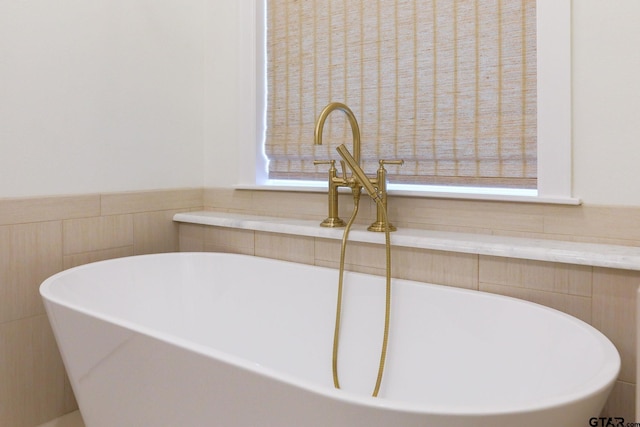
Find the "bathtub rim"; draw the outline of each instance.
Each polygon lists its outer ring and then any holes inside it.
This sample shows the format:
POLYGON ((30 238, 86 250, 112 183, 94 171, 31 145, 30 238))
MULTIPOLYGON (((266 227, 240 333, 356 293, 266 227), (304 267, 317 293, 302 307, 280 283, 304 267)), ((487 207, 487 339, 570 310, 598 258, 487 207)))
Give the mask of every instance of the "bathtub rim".
MULTIPOLYGON (((513 301, 517 303, 528 305, 561 317, 586 331, 601 343, 607 362, 578 390, 556 397, 537 400, 533 403, 505 406, 489 405, 449 405, 408 402, 381 397, 377 398, 327 387, 278 370, 260 365, 247 359, 130 321, 107 314, 85 309, 77 304, 68 302, 57 296, 51 290, 55 282, 75 272, 92 269, 99 265, 112 264, 124 264, 145 258, 165 258, 216 257, 225 256, 247 258, 257 258, 284 265, 294 264, 303 265, 317 269, 335 271, 334 268, 305 264, 250 255, 215 252, 170 252, 166 253, 135 255, 93 262, 63 270, 49 277, 42 282, 39 288, 50 321, 48 304, 52 303, 65 308, 152 338, 220 361, 251 373, 285 383, 328 398, 346 402, 350 404, 381 409, 418 414, 466 417, 503 416, 550 410, 578 402, 585 401, 613 387, 621 370, 621 359, 619 353, 611 341, 601 332, 591 325, 571 315, 544 305, 513 297, 483 291, 467 289, 411 280, 394 278, 394 283, 416 283, 430 287, 444 288, 448 291, 488 298, 513 301)), ((373 276, 370 274, 349 271, 346 275, 365 276, 373 276)))

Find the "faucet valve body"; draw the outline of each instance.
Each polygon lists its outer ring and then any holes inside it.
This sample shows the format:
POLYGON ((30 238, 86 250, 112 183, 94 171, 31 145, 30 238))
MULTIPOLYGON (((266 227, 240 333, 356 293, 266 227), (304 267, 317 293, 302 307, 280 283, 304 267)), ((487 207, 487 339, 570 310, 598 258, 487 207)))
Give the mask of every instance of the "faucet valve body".
MULTIPOLYGON (((384 211, 387 211, 387 183, 386 176, 387 172, 384 166, 385 164, 396 165, 404 165, 404 160, 381 160, 379 162, 379 167, 377 172, 376 181, 379 192, 381 196, 381 203, 377 203, 376 208, 376 221, 371 224, 366 230, 377 232, 384 232, 385 228, 384 211)), ((388 223, 389 231, 395 231, 398 229, 390 223, 388 223)))
MULTIPOLYGON (((335 166, 335 160, 330 160, 328 161, 314 161, 314 165, 329 164, 330 166, 328 174, 328 216, 320 225, 324 227, 342 227, 346 225, 346 222, 339 217, 338 210, 338 188, 341 184, 343 179, 337 178, 337 170, 335 166)), ((343 175, 344 173, 344 166, 343 168, 343 175)))

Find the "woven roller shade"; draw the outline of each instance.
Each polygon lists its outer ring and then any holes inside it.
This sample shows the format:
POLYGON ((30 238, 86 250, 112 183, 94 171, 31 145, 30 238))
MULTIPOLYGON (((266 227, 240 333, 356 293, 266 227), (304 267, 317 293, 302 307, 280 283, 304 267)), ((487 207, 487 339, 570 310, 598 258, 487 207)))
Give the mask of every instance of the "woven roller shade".
POLYGON ((314 124, 321 110, 331 101, 343 102, 353 110, 359 122, 362 136, 362 162, 366 173, 374 175, 378 159, 405 159, 403 167, 388 166, 390 182, 406 183, 536 188, 536 0, 406 0, 384 1, 358 0, 269 0, 267 14, 267 131, 265 149, 269 162, 269 177, 280 179, 325 179, 327 166, 313 166, 313 159, 340 159, 334 148, 344 142, 351 150, 351 132, 344 114, 337 110, 326 121, 322 146, 313 146, 314 124))

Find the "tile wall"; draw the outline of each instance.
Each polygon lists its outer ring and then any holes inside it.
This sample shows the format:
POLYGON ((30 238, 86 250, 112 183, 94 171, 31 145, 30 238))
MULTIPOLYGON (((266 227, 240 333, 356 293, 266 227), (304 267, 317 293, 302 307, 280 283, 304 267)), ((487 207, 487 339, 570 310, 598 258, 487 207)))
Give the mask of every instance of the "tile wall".
POLYGON ((174 190, 16 199, 0 199, 0 426, 21 427, 34 427, 77 408, 38 291, 40 283, 49 276, 61 270, 88 262, 129 255, 173 251, 178 250, 178 227, 171 220, 176 212, 202 208, 203 189, 174 190))
MULTIPOLYGON (((247 191, 209 188, 18 199, 0 199, 0 426, 33 427, 77 408, 38 293, 38 286, 47 277, 65 268, 92 261, 128 255, 180 250, 197 250, 239 252, 327 266, 337 266, 338 246, 334 241, 301 237, 289 237, 267 233, 175 224, 171 219, 175 212, 204 209, 322 220, 326 215, 326 194, 247 191)), ((623 356, 622 373, 607 407, 607 413, 632 420, 635 393, 636 359, 635 303, 640 274, 635 272, 431 251, 397 248, 394 266, 397 275, 405 278, 506 294, 542 303, 565 311, 591 323, 611 338, 623 356)), ((403 198, 391 197, 390 202, 390 219, 400 227, 420 228, 621 244, 640 245, 640 208, 581 207, 403 198)), ((379 274, 382 251, 365 243, 351 246, 347 263, 351 269, 379 274)), ((375 215, 374 207, 364 197, 359 222, 370 223, 375 215)), ((348 218, 351 207, 350 196, 340 197, 342 218, 348 218)))
MULTIPOLYGON (((609 337, 622 354, 622 372, 605 410, 606 414, 635 421, 636 359, 636 295, 640 281, 640 272, 555 263, 404 248, 394 248, 394 276, 403 278, 502 294, 536 302, 564 311, 593 325, 609 337)), ((389 199, 391 221, 398 226, 430 229, 639 246, 640 240, 640 208, 566 206, 401 198, 389 199)), ((180 224, 180 249, 184 251, 221 251, 249 254, 337 268, 339 260, 339 243, 332 240, 202 226, 190 224, 180 224)), ((207 209, 212 210, 323 220, 326 215, 326 194, 288 193, 205 189, 204 204, 207 209)), ((374 245, 357 243, 350 246, 346 262, 349 269, 383 275, 384 251, 374 245)), ((374 205, 365 203, 361 208, 363 224, 371 222, 375 214, 374 205)), ((351 201, 349 196, 341 197, 340 216, 346 219, 350 216, 351 201)))

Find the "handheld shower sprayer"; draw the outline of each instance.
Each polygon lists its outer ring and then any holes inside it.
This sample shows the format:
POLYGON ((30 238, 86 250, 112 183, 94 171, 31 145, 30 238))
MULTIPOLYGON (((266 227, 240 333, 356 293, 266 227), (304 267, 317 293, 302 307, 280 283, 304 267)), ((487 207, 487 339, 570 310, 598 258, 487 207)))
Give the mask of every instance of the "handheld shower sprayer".
POLYGON ((342 144, 336 148, 340 155, 345 161, 356 177, 359 182, 365 189, 371 198, 378 203, 383 203, 380 195, 374 186, 349 152, 345 145, 342 144))

